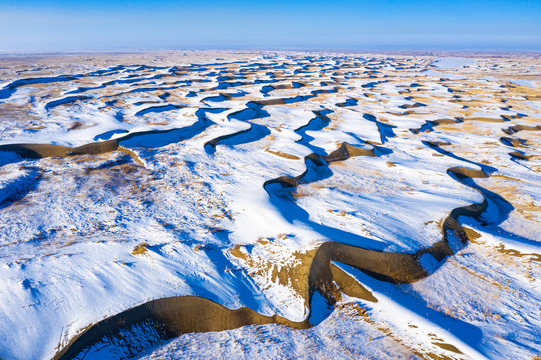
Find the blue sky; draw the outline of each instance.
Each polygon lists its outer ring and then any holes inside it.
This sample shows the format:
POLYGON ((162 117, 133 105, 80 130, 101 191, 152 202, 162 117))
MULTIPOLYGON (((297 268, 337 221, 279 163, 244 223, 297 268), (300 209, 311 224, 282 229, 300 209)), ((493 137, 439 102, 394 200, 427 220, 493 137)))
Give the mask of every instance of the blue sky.
POLYGON ((541 50, 541 0, 533 1, 510 0, 476 1, 377 0, 371 1, 257 1, 128 1, 26 0, 22 1, 0 0, 0 51, 44 51, 98 49, 205 49, 209 48, 266 49, 372 49, 541 50))

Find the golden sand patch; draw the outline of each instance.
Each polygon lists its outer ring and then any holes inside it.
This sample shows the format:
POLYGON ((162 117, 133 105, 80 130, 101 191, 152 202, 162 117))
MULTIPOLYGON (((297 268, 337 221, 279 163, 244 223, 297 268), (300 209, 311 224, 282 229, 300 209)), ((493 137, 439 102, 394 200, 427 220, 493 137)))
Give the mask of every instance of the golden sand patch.
POLYGON ((277 156, 291 160, 297 160, 301 159, 297 156, 283 152, 279 151, 274 151, 267 148, 267 149, 264 150, 267 152, 273 154, 277 156))
POLYGON ((134 248, 131 253, 133 255, 139 255, 144 254, 148 251, 147 247, 150 245, 148 243, 144 242, 145 243, 141 243, 134 247, 134 248))

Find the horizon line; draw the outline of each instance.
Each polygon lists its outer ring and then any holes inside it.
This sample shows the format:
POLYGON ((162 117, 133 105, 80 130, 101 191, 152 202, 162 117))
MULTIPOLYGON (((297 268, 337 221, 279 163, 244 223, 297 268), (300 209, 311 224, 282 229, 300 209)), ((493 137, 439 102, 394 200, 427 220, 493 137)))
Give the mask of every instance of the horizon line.
POLYGON ((373 47, 369 48, 355 47, 331 47, 327 48, 323 47, 168 47, 146 48, 127 47, 112 47, 80 49, 76 48, 70 49, 52 49, 48 50, 42 49, 31 50, 27 49, 14 49, 0 50, 0 55, 24 55, 28 54, 37 55, 71 54, 106 53, 146 53, 164 51, 179 52, 183 51, 202 52, 220 51, 227 52, 234 51, 259 52, 274 51, 285 52, 289 51, 294 52, 341 52, 364 53, 373 53, 377 52, 386 53, 424 53, 428 52, 439 53, 471 53, 473 52, 485 54, 514 53, 541 54, 541 49, 512 49, 496 48, 492 49, 488 48, 432 48, 428 47, 424 48, 400 47, 392 48, 385 47, 381 48, 373 47))

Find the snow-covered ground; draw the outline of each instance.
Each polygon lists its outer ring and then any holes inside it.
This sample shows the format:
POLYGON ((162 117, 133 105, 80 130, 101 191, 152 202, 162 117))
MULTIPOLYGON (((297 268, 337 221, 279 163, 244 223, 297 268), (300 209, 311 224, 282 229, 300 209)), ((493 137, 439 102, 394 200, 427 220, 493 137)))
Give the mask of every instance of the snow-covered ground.
MULTIPOLYGON (((541 86, 534 80, 527 84, 501 80, 492 64, 490 79, 469 76, 487 59, 450 60, 427 57, 290 52, 222 53, 197 52, 3 59, 0 66, 0 359, 94 358, 423 358, 526 359, 541 355, 541 219, 539 208, 541 201, 541 86)), ((532 59, 515 58, 515 67, 532 66, 532 59)))

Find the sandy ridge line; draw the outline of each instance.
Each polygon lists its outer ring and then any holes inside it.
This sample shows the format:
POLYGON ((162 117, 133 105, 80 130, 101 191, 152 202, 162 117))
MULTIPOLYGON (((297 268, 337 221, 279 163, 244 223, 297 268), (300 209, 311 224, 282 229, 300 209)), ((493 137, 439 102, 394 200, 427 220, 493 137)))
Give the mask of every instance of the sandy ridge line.
MULTIPOLYGON (((457 219, 461 216, 479 218, 486 208, 488 203, 484 192, 477 186, 473 186, 464 180, 489 177, 484 171, 460 167, 448 168, 448 174, 458 181, 481 192, 486 199, 480 204, 474 204, 453 209, 442 225, 443 238, 430 247, 420 250, 414 254, 376 251, 335 242, 324 242, 318 249, 312 261, 308 277, 308 294, 304 295, 311 315, 312 309, 311 304, 313 296, 316 291, 323 295, 329 305, 334 305, 340 298, 340 290, 371 301, 378 301, 371 294, 347 274, 336 270, 330 261, 335 261, 354 267, 376 279, 397 284, 413 283, 430 275, 421 265, 419 260, 423 254, 430 254, 439 261, 454 254, 449 244, 449 236, 453 235, 464 244, 468 241, 468 235, 457 219), (351 281, 357 283, 358 287, 352 286, 351 281)), ((232 310, 205 298, 190 296, 181 296, 153 300, 130 309, 89 326, 76 336, 55 355, 53 359, 72 359, 105 338, 110 339, 135 327, 154 330, 158 337, 154 339, 154 345, 164 340, 173 338, 185 333, 227 330, 249 325, 278 324, 288 326, 295 329, 304 329, 314 326, 308 316, 303 322, 293 322, 277 315, 265 316, 247 308, 232 310)), ((343 161, 353 156, 377 156, 373 149, 362 149, 343 143, 338 149, 326 156, 312 154, 306 157, 305 161, 311 160, 316 166, 326 166, 333 162, 343 161)), ((304 173, 296 177, 281 177, 267 181, 264 185, 270 196, 276 196, 266 188, 271 184, 279 184, 284 188, 294 188, 303 182, 304 173)))

